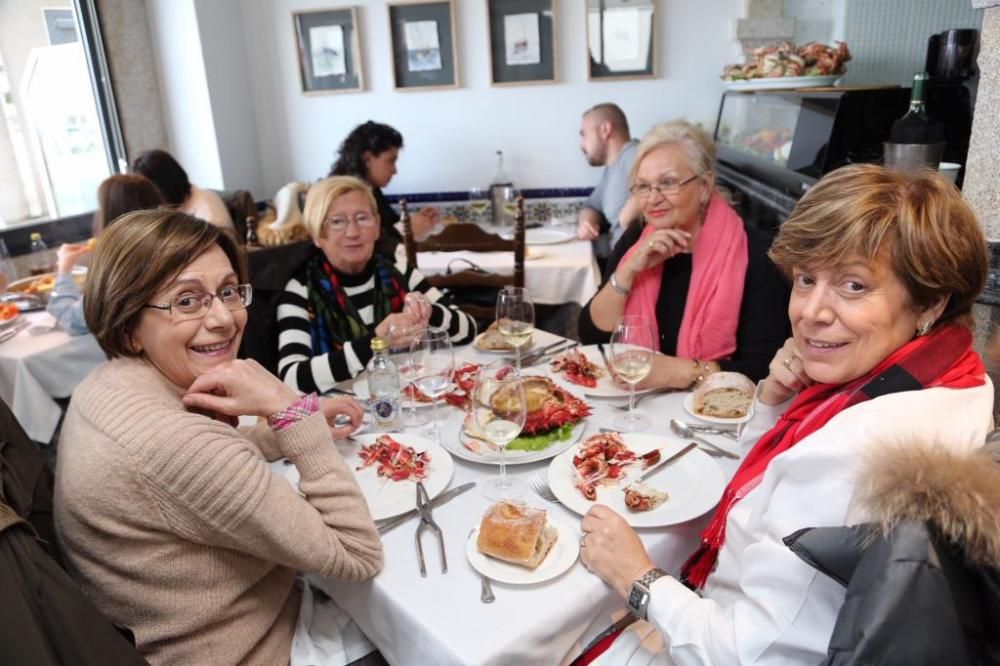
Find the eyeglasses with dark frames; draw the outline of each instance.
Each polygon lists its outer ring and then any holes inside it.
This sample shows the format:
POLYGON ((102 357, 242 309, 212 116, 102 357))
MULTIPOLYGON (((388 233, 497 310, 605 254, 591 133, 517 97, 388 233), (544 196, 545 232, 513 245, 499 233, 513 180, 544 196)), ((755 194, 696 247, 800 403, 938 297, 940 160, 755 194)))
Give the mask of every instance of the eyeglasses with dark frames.
POLYGON ((676 195, 684 186, 698 178, 702 174, 695 174, 684 180, 672 179, 665 179, 657 184, 651 185, 645 183, 633 185, 629 190, 632 195, 639 199, 648 199, 654 191, 665 197, 676 195))
POLYGON ((166 311, 176 322, 204 317, 210 309, 213 299, 218 298, 228 310, 233 311, 244 309, 252 303, 252 286, 248 283, 238 285, 229 285, 221 287, 216 294, 204 292, 198 293, 186 293, 176 296, 166 303, 146 304, 145 307, 166 311))

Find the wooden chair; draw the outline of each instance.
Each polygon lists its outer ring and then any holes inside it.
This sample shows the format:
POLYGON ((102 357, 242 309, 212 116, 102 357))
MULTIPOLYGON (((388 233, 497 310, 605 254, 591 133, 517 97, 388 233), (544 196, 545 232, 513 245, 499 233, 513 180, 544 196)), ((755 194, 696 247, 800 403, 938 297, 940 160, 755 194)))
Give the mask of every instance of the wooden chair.
POLYGON ((524 287, 525 223, 523 196, 517 199, 513 240, 483 230, 479 225, 468 223, 458 223, 447 225, 442 232, 421 240, 415 240, 406 200, 400 200, 401 218, 404 228, 404 242, 408 264, 419 269, 417 259, 418 253, 431 251, 512 252, 514 271, 512 276, 492 273, 474 267, 446 274, 427 276, 428 281, 435 287, 448 289, 454 296, 456 305, 471 316, 482 322, 492 322, 495 316, 495 294, 505 286, 524 287))

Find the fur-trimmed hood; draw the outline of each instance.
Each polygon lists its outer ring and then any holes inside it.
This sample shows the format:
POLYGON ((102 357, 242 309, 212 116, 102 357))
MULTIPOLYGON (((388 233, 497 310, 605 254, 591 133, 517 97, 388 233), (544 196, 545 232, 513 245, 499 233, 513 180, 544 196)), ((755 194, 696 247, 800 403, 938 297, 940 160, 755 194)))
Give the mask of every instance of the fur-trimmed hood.
POLYGON ((903 521, 925 522, 933 526, 940 536, 961 546, 970 564, 1000 567, 1000 442, 993 441, 978 449, 963 452, 930 442, 912 442, 908 444, 879 447, 865 459, 858 481, 856 502, 870 514, 871 522, 881 526, 886 534, 903 521))

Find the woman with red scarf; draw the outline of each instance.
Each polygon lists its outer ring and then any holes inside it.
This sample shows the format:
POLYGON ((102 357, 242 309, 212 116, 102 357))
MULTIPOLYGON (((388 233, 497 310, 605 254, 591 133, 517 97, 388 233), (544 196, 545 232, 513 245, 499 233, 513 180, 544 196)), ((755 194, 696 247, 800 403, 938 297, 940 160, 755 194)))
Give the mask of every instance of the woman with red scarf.
POLYGON ((986 242, 973 212, 950 183, 934 173, 904 174, 869 165, 847 166, 825 177, 804 196, 770 248, 770 256, 794 283, 788 311, 794 333, 770 363, 769 374, 759 385, 752 418, 741 440, 746 455, 701 536, 701 544, 673 577, 655 568, 637 533, 609 508, 596 505, 583 520, 582 562, 635 605, 649 623, 638 623, 586 654, 584 663, 782 664, 819 662, 824 658, 834 623, 844 599, 844 587, 797 557, 782 540, 802 527, 862 524, 868 517, 854 501, 858 471, 870 454, 921 440, 962 452, 980 447, 992 425, 993 391, 979 356, 972 349, 972 303, 986 281, 986 242), (664 645, 655 655, 639 644, 657 629, 664 645))

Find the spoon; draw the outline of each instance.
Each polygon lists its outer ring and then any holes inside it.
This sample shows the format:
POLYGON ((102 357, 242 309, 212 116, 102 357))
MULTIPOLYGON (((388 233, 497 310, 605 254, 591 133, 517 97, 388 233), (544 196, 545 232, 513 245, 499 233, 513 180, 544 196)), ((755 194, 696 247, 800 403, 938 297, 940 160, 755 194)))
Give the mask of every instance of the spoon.
POLYGON ((685 423, 678 420, 678 422, 697 433, 701 433, 725 436, 735 441, 738 441, 738 436, 735 431, 727 429, 711 426, 685 423))
POLYGON ((740 459, 738 456, 718 446, 699 436, 686 424, 673 417, 670 422, 671 430, 676 434, 684 438, 693 439, 701 444, 709 447, 724 457, 732 459, 740 459))
MULTIPOLYGON (((487 604, 493 603, 496 600, 492 589, 490 578, 483 574, 480 574, 481 578, 481 602, 487 604)), ((469 537, 471 537, 475 531, 474 527, 469 533, 469 537)))

